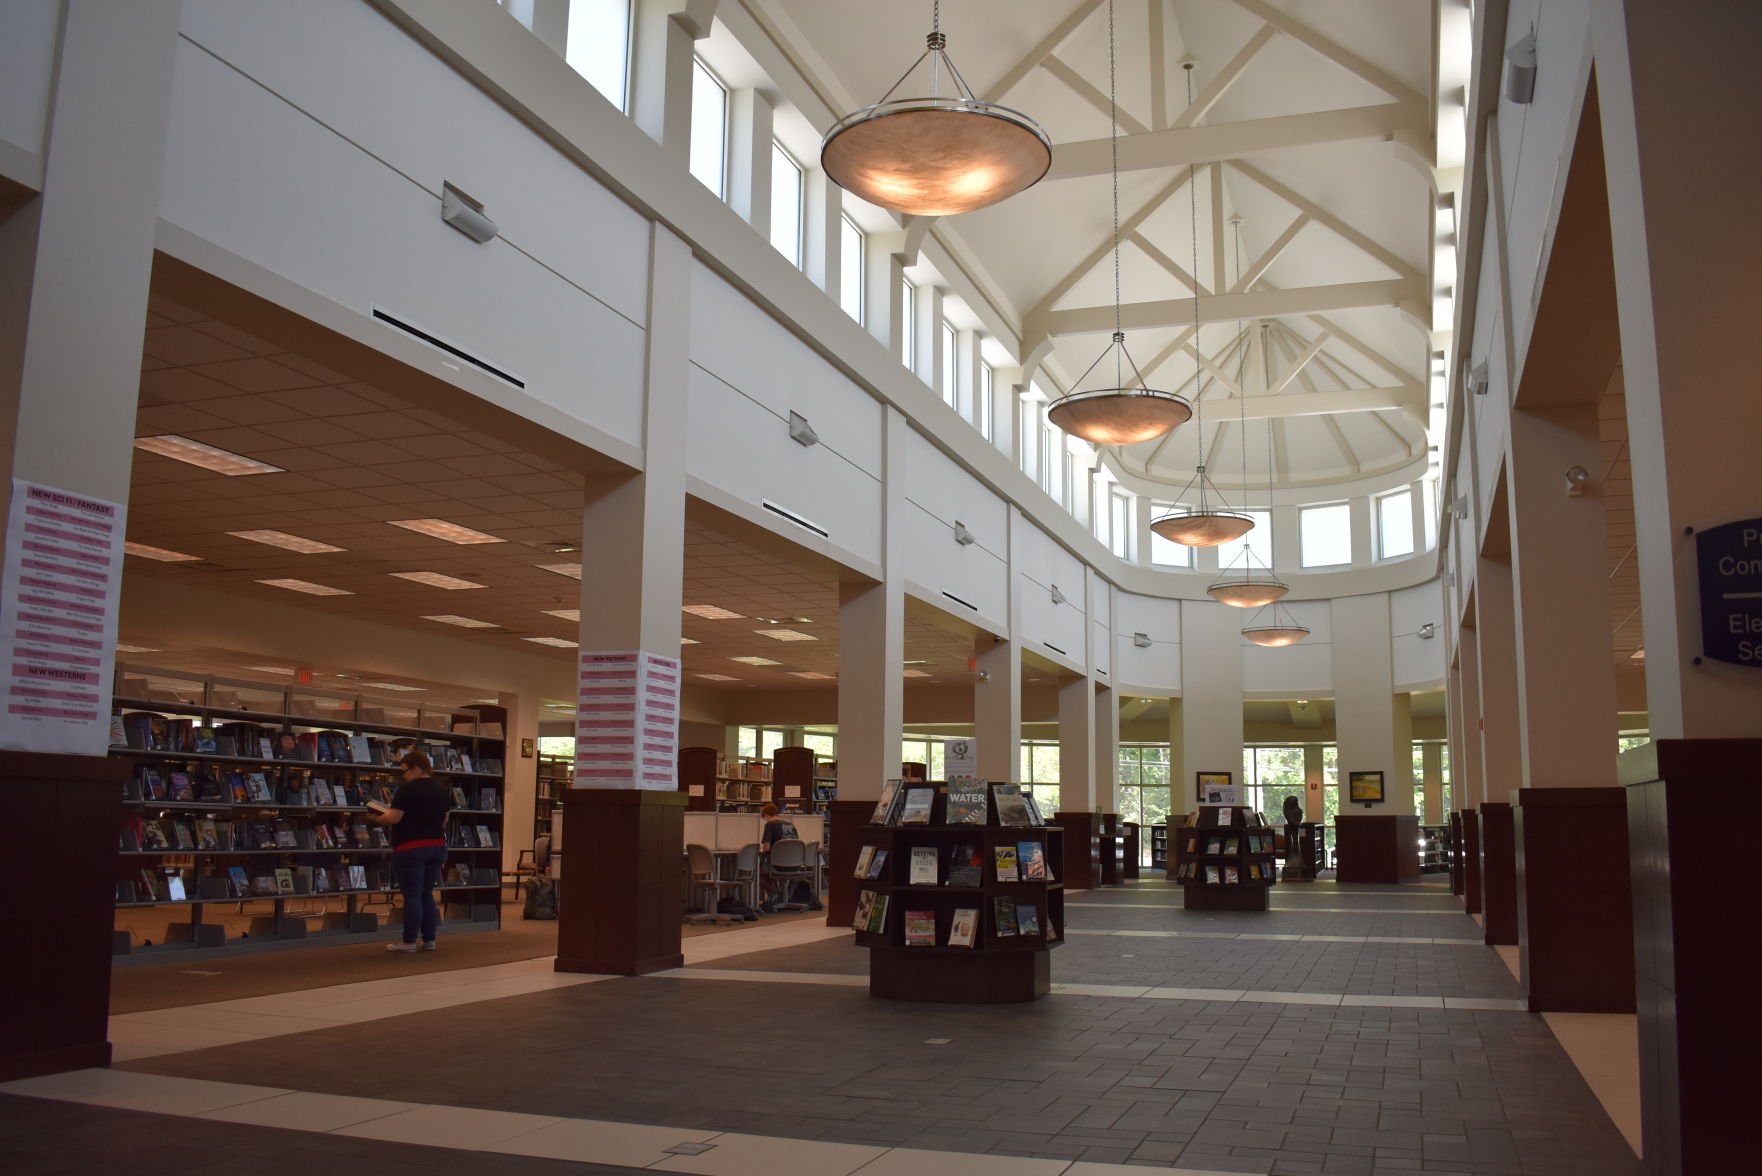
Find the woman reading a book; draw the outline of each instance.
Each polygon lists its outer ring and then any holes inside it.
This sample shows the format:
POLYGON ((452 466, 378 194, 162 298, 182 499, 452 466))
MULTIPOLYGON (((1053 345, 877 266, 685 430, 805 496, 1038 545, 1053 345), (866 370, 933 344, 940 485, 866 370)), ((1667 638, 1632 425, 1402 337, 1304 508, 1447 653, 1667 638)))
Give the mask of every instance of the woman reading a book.
POLYGON ((404 926, 402 943, 387 944, 388 952, 435 951, 439 917, 435 895, 447 854, 445 824, 452 802, 451 791, 431 776, 431 761, 423 752, 413 750, 402 758, 403 780, 388 807, 369 802, 373 810, 366 819, 390 829, 393 869, 403 897, 404 926))

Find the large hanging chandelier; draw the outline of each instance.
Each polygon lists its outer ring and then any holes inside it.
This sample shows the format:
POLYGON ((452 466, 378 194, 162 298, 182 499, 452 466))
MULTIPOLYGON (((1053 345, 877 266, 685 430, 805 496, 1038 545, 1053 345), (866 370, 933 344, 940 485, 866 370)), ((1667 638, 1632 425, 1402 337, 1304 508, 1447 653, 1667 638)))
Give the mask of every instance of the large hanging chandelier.
POLYGON ((1173 393, 1149 388, 1126 348, 1121 322, 1118 139, 1113 2, 1108 2, 1110 134, 1112 189, 1113 263, 1115 327, 1110 344, 1075 383, 1075 390, 1055 400, 1047 409, 1048 420, 1062 430, 1097 445, 1128 445, 1161 437, 1191 418, 1193 408, 1184 398, 1173 393), (1111 355, 1115 374, 1113 386, 1085 389, 1084 383, 1111 355), (1128 383, 1125 378, 1128 369, 1133 379, 1128 383))
POLYGON ((1249 625, 1243 628, 1242 635, 1254 644, 1266 647, 1283 647, 1293 645, 1301 641, 1310 634, 1310 629, 1301 624, 1281 604, 1273 603, 1264 607, 1251 618, 1249 625))
POLYGON ((933 30, 926 40, 927 49, 877 103, 847 114, 830 129, 823 140, 821 162, 825 172, 837 185, 879 206, 905 215, 948 216, 986 208, 1032 186, 1045 175, 1051 164, 1051 141, 1032 118, 1015 110, 977 98, 946 53, 947 38, 940 32, 940 2, 933 4, 933 30), (893 95, 928 58, 931 96, 894 99, 893 95), (944 69, 955 93, 940 95, 944 69))
MULTIPOLYGON (((1190 492, 1197 491, 1197 505, 1180 508, 1151 522, 1151 529, 1161 537, 1186 546, 1197 547, 1213 546, 1239 538, 1254 528, 1252 517, 1231 510, 1206 473, 1203 433, 1201 339, 1200 295, 1196 277, 1193 298, 1194 319, 1192 342, 1195 362, 1194 395, 1195 432, 1197 460, 1196 473, 1177 498, 1186 498, 1190 492)), ((1192 274, 1198 273, 1196 163, 1190 163, 1188 185, 1192 247, 1192 274)), ((1186 62, 1183 67, 1186 71, 1188 106, 1193 104, 1193 62, 1186 62)), ((1222 274, 1214 275, 1214 283, 1221 287, 1222 274)))

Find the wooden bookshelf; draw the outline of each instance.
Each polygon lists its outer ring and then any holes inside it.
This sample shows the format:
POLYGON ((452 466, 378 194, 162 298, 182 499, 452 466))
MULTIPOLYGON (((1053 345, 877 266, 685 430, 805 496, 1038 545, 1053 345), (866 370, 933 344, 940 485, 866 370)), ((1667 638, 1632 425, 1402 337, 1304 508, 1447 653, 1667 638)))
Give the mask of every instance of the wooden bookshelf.
POLYGON ((1166 823, 1149 824, 1151 862, 1149 867, 1153 872, 1166 874, 1170 863, 1169 844, 1169 830, 1166 823))
POLYGON ((549 835, 552 831, 554 815, 559 812, 572 780, 574 762, 570 757, 555 755, 540 755, 537 760, 535 790, 534 821, 534 842, 539 837, 549 835))
POLYGON ((1183 884, 1184 904, 1188 910, 1267 910, 1270 887, 1276 883, 1277 871, 1274 856, 1274 831, 1256 811, 1242 806, 1206 806, 1201 806, 1186 825, 1171 829, 1171 837, 1178 842, 1177 880, 1183 884))
MULTIPOLYGON (((147 698, 118 697, 113 706, 129 745, 112 746, 110 757, 126 764, 114 891, 117 911, 161 908, 174 917, 152 951, 178 947, 243 949, 261 942, 376 933, 382 920, 367 904, 397 891, 385 830, 366 823, 367 799, 387 801, 402 779, 395 760, 412 747, 433 758, 435 778, 454 791, 455 805, 447 821, 449 853, 438 895, 448 922, 499 923, 506 711, 487 705, 447 713, 417 712, 408 723, 390 721, 374 704, 352 696, 321 694, 323 706, 308 705, 306 690, 210 678, 190 683, 185 675, 175 700, 156 690, 147 698), (203 920, 206 907, 263 903, 246 942, 227 941, 224 925, 203 920), (242 694, 249 699, 247 710, 234 703, 242 694)), ((158 671, 124 667, 118 681, 149 681, 158 671)), ((132 952, 132 934, 118 927, 112 951, 132 952)))
POLYGON ((878 877, 855 880, 859 909, 864 890, 887 902, 886 915, 878 931, 856 930, 856 942, 870 950, 871 995, 889 999, 954 1003, 1008 1003, 1032 1001, 1050 992, 1049 950, 1062 944, 1066 926, 1063 881, 1058 877, 1064 858, 1063 831, 1055 826, 1005 826, 998 823, 995 803, 988 805, 987 824, 946 824, 946 792, 941 786, 912 781, 916 786, 937 788, 928 824, 862 826, 860 845, 889 853, 878 877), (1048 877, 1034 880, 998 881, 997 849, 1032 844, 1045 864, 1048 877), (951 857, 958 847, 971 847, 982 857, 977 885, 949 885, 951 857), (997 905, 1003 898, 1017 911, 1030 906, 1037 916, 1038 934, 1002 934, 997 905), (907 944, 906 920, 909 912, 927 912, 934 918, 934 945, 907 944), (974 942, 970 947, 950 946, 950 932, 957 910, 976 910, 974 942), (937 883, 911 883, 913 849, 935 850, 937 883))
POLYGON ((773 755, 771 800, 783 812, 813 812, 815 796, 816 754, 812 749, 804 747, 781 747, 773 755))
POLYGON ((720 752, 712 747, 697 746, 681 748, 678 753, 678 789, 687 796, 687 811, 716 811, 718 803, 720 752))

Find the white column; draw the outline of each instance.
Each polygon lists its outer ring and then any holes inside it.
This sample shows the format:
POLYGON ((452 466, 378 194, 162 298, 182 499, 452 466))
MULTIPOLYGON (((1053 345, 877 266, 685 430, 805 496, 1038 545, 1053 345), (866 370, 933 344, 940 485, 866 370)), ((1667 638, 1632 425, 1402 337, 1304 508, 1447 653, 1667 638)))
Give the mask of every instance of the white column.
POLYGON ((955 368, 957 383, 955 391, 955 407, 961 416, 978 427, 976 403, 978 394, 981 338, 978 332, 970 329, 956 331, 956 344, 957 350, 955 368))
POLYGON ((1018 451, 1020 435, 1018 419, 1022 381, 1021 368, 998 368, 993 370, 993 404, 992 437, 994 446, 1020 466, 1018 451))
POLYGON ((1616 786, 1617 704, 1610 621, 1608 555, 1600 480, 1602 461, 1596 403, 1511 413, 1509 475, 1513 598, 1521 783, 1527 787, 1616 786), (1575 465, 1595 474, 1578 497, 1568 497, 1565 471, 1575 465))
POLYGON ((503 824, 502 869, 511 872, 518 862, 520 851, 533 848, 537 769, 536 751, 541 710, 536 694, 502 693, 496 703, 505 710, 502 795, 503 824), (534 753, 530 758, 521 754, 522 742, 531 739, 534 753))
POLYGON ((1304 820, 1310 822, 1322 822, 1326 820, 1325 799, 1326 787, 1324 749, 1321 744, 1305 744, 1304 749, 1304 774, 1305 782, 1304 805, 1304 820))
POLYGON ((144 0, 126 5, 71 0, 65 5, 40 196, 0 220, 0 345, 0 423, 0 482, 0 502, 9 501, 14 476, 124 504, 129 498, 136 407, 180 7, 178 0, 144 0))
POLYGON ((1243 667, 1242 610, 1211 602, 1183 601, 1181 605, 1182 709, 1182 736, 1185 778, 1180 783, 1190 796, 1195 793, 1195 773, 1227 771, 1240 786, 1243 760, 1243 667))
POLYGON ((1482 734, 1481 685, 1478 632, 1472 628, 1465 628, 1459 650, 1461 686, 1462 735, 1459 744, 1460 759, 1453 759, 1453 805, 1458 811, 1473 812, 1487 799, 1482 734))
POLYGON ((1089 812, 1094 810, 1097 800, 1094 784, 1095 726, 1094 688, 1091 678, 1085 676, 1061 681, 1058 688, 1060 775, 1060 807, 1062 811, 1089 812))
POLYGON ((1374 553, 1371 499, 1367 496, 1360 495, 1349 499, 1352 559, 1354 565, 1363 566, 1372 562, 1374 553))
POLYGON ((808 168, 804 175, 804 272, 835 302, 840 302, 842 289, 842 190, 819 168, 808 168))
POLYGON ((1022 668, 1020 644, 1013 637, 1020 630, 1019 578, 1014 563, 1016 529, 1022 525, 1017 507, 1009 506, 1006 518, 1007 613, 1009 638, 999 639, 981 631, 975 638, 975 664, 982 677, 975 677, 975 731, 979 776, 994 782, 1017 781, 1020 774, 1022 668))
POLYGON ((772 148, 774 112, 769 99, 757 89, 743 88, 729 92, 728 204, 762 236, 769 240, 771 225, 772 148))
MULTIPOLYGON (((1338 765, 1342 789, 1351 771, 1381 771, 1384 779, 1386 803, 1369 811, 1378 814, 1411 812, 1411 785, 1407 801, 1400 800, 1400 785, 1410 777, 1410 764, 1396 765, 1394 754, 1396 725, 1395 718, 1389 599, 1385 593, 1337 598, 1331 604, 1332 661, 1338 765)), ((1349 811, 1343 794, 1340 812, 1349 811)))
POLYGON ((896 359, 901 355, 903 258, 895 252, 887 238, 889 234, 871 233, 864 239, 867 255, 865 267, 865 327, 896 359))
POLYGON ((914 339, 916 354, 914 365, 916 371, 939 397, 946 399, 948 395, 944 387, 943 353, 945 345, 942 330, 944 289, 925 284, 917 289, 915 300, 915 322, 914 339))
POLYGON ((1411 702, 1411 694, 1399 693, 1392 696, 1391 712, 1393 733, 1391 752, 1394 772, 1386 788, 1387 802, 1382 811, 1398 815, 1417 815, 1414 802, 1414 787, 1419 781, 1415 780, 1412 765, 1412 746, 1413 740, 1411 702))
POLYGON ((709 35, 709 19, 700 26, 689 16, 686 0, 637 0, 631 57, 631 117, 642 130, 684 161, 689 159, 690 145, 692 76, 695 41, 709 35))
POLYGON ((1094 788, 1097 805, 1106 813, 1118 813, 1119 707, 1119 695, 1110 685, 1099 685, 1094 688, 1094 788))
POLYGON ((1474 587, 1480 692, 1481 745, 1483 789, 1479 803, 1510 803, 1510 793, 1522 785, 1522 761, 1519 736, 1519 712, 1511 566, 1484 556, 1479 558, 1474 587))
POLYGON ((877 799, 884 781, 900 776, 903 720, 904 584, 898 558, 905 503, 902 465, 909 426, 901 413, 890 407, 885 410, 883 505, 883 582, 847 582, 840 585, 840 658, 838 696, 839 759, 839 801, 877 799))

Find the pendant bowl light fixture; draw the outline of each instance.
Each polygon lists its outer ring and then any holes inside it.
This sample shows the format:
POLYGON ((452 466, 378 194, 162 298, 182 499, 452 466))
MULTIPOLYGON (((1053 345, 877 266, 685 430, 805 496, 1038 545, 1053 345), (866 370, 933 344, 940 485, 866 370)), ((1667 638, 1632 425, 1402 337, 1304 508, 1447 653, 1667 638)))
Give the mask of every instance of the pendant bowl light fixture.
POLYGON ((1126 348, 1121 322, 1118 138, 1113 2, 1108 2, 1109 85, 1115 327, 1110 344, 1076 382, 1075 390, 1055 400, 1046 411, 1051 424, 1094 445, 1129 445, 1162 437, 1192 417, 1192 407, 1185 399, 1173 393, 1149 388, 1126 348), (1112 355, 1115 378, 1111 387, 1084 389, 1083 384, 1112 355), (1133 379, 1129 384, 1125 378, 1128 370, 1133 379))
POLYGON ((1275 603, 1266 606, 1250 620, 1250 624, 1242 629, 1242 635, 1254 644, 1265 647, 1286 647, 1299 643, 1311 634, 1309 628, 1297 622, 1286 609, 1275 603), (1271 609, 1271 616, 1263 620, 1261 616, 1271 609))
POLYGON ((945 35, 940 31, 940 2, 936 0, 926 50, 878 102, 844 116, 827 132, 822 145, 821 167, 835 183, 869 202, 898 213, 925 216, 949 216, 985 208, 1029 188, 1045 175, 1051 164, 1051 140, 1033 119, 1013 109, 978 99, 947 55, 945 35), (895 98, 894 94, 927 58, 930 62, 931 97, 895 98), (946 97, 939 93, 945 68, 954 92, 946 97))
MULTIPOLYGON (((1163 538, 1190 547, 1216 546, 1247 534, 1255 525, 1251 517, 1230 509, 1206 472, 1203 430, 1201 340, 1200 295, 1196 276, 1193 297, 1194 322, 1191 337, 1195 363, 1194 402, 1197 465, 1195 475, 1178 498, 1196 489, 1198 497, 1197 507, 1182 507, 1150 522, 1152 531, 1163 538)), ((1198 273, 1196 164, 1189 163, 1188 191, 1192 248, 1192 274, 1198 273)), ((1182 66, 1186 72, 1188 107, 1193 105, 1193 62, 1189 61, 1182 66)), ((1213 274, 1214 286, 1221 288, 1223 274, 1213 274)))

